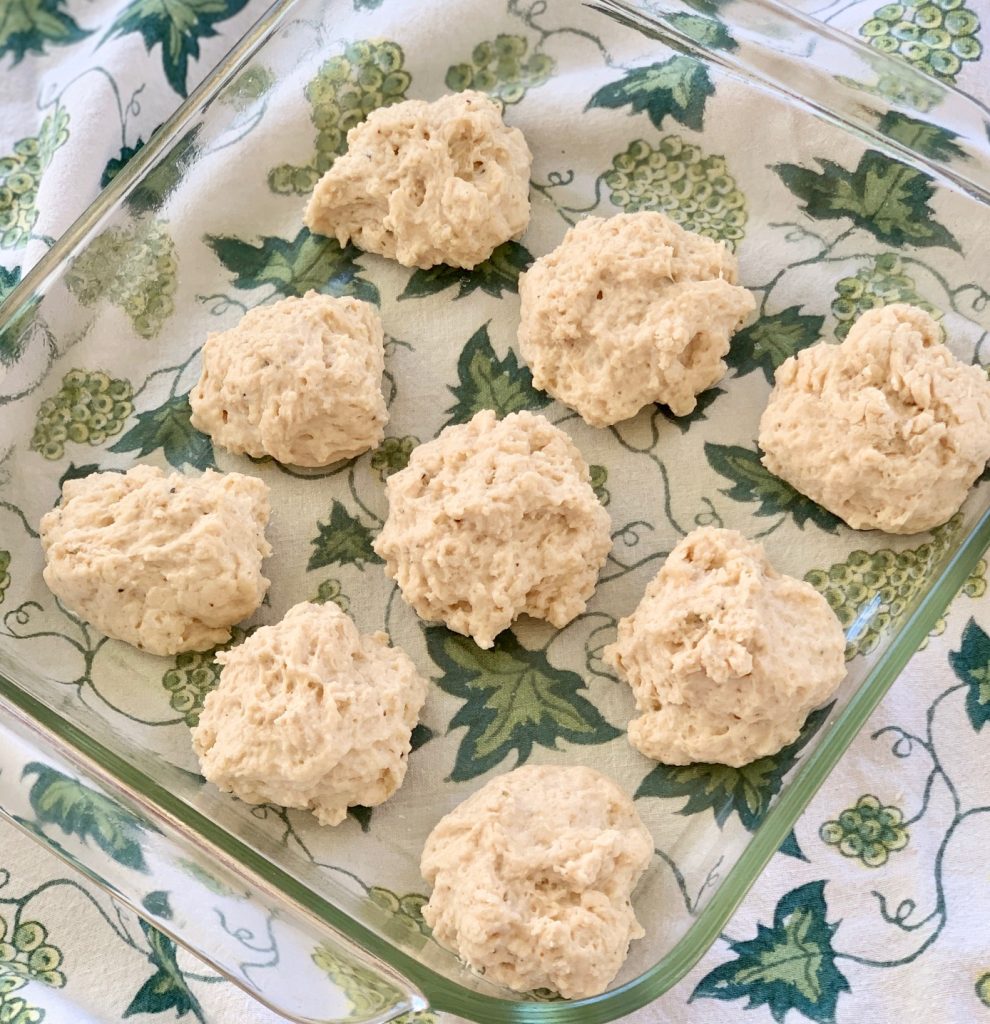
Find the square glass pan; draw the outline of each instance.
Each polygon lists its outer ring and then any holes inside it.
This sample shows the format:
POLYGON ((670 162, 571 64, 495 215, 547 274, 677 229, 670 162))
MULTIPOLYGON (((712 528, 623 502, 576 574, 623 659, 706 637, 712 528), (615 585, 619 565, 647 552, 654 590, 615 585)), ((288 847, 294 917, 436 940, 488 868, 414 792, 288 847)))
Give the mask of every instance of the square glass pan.
MULTIPOLYGON (((346 991, 348 1008, 299 1009, 271 979, 288 976, 289 953, 249 967, 210 942, 231 934, 217 905, 174 934, 295 1019, 379 1019, 423 1002, 479 1021, 608 1020, 632 1011, 670 987, 707 948, 829 770, 970 572, 990 539, 987 484, 979 484, 956 519, 930 536, 898 538, 849 530, 760 471, 754 441, 773 366, 792 348, 835 333, 871 295, 927 302, 940 313, 954 352, 978 362, 990 322, 977 271, 987 265, 987 160, 979 141, 984 113, 954 91, 768 1, 699 6, 434 3, 365 5, 297 0, 275 6, 10 296, 0 328, 7 370, 0 384, 0 548, 10 556, 0 618, 0 697, 23 743, 37 742, 68 773, 154 827, 155 861, 238 877, 242 901, 260 900, 269 919, 299 923, 303 988, 318 974, 346 991), (300 599, 342 601, 364 632, 384 627, 433 681, 404 786, 388 804, 324 830, 303 812, 247 807, 202 783, 187 733, 213 677, 209 656, 161 660, 100 637, 55 602, 43 584, 36 526, 69 475, 142 463, 257 473, 273 490, 271 593, 250 626, 273 622, 300 599), (593 764, 627 787, 655 838, 657 855, 635 896, 645 931, 609 994, 579 1004, 517 996, 467 972, 420 927, 418 854, 434 822, 485 781, 521 762, 593 764), (367 546, 386 511, 382 482, 416 444, 484 406, 538 409, 568 432, 586 455, 613 520, 615 548, 586 614, 562 631, 524 620, 488 656, 446 630, 425 627, 397 595, 367 546), (823 588, 849 628, 849 673, 833 704, 813 716, 797 744, 751 771, 658 768, 630 749, 622 732, 634 709, 628 689, 605 671, 599 652, 683 533, 708 522, 762 538, 776 567, 823 588), (762 320, 735 342, 729 374, 688 422, 654 407, 612 430, 597 431, 533 391, 513 352, 518 309, 513 275, 528 256, 549 252, 576 218, 653 207, 736 243, 743 283, 755 290, 762 320), (393 98, 432 98, 468 84, 502 92, 508 122, 523 129, 534 153, 532 223, 525 237, 482 271, 418 273, 301 232, 304 195, 336 151, 353 112, 393 98), (232 326, 247 308, 311 287, 378 302, 388 336, 386 385, 391 417, 384 449, 321 473, 304 473, 228 455, 189 428, 185 396, 198 374, 197 352, 207 332, 232 326), (73 409, 81 387, 114 398, 97 421, 59 431, 59 408, 73 409), (688 90, 637 94, 651 65, 688 90), (894 176, 889 205, 864 183, 880 168, 894 176), (348 974, 318 952, 322 944, 363 964, 348 974), (830 204, 845 171, 861 201, 830 204)), ((165 927, 146 904, 148 874, 40 808, 2 771, 2 810, 165 927)))

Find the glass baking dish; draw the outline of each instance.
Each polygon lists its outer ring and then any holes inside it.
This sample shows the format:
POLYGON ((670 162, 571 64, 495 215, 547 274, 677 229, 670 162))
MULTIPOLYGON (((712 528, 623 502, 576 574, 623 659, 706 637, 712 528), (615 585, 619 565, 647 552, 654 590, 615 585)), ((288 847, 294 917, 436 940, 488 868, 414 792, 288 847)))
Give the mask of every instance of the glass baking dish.
MULTIPOLYGON (((901 298, 930 305, 958 356, 978 363, 990 324, 986 292, 974 279, 989 260, 985 231, 990 173, 981 109, 951 88, 769 0, 638 4, 604 0, 581 7, 559 0, 483 8, 465 0, 415 4, 297 0, 276 4, 13 292, 2 309, 0 403, 0 811, 270 1006, 297 1021, 377 1021, 429 1006, 479 1021, 607 1021, 635 1010, 673 985, 706 950, 859 728, 971 572, 990 540, 990 492, 981 481, 958 516, 931 534, 907 539, 851 531, 760 469, 754 436, 775 365, 799 347, 844 333, 858 309, 901 298), (433 681, 404 786, 389 803, 322 830, 303 812, 244 805, 203 783, 187 735, 215 675, 209 655, 160 660, 98 636, 46 592, 36 526, 66 477, 143 462, 195 472, 209 466, 261 475, 273 489, 271 592, 235 640, 305 598, 344 604, 364 631, 385 627, 433 681), (420 916, 419 850, 436 820, 487 779, 523 761, 596 765, 634 792, 658 852, 635 897, 646 930, 609 993, 580 1003, 512 994, 465 970, 430 938, 420 916), (382 479, 404 463, 412 446, 483 407, 538 409, 569 432, 584 452, 613 519, 615 548, 586 614, 562 631, 524 620, 487 655, 462 638, 419 622, 385 577, 369 544, 385 513, 382 479), (600 661, 601 651, 679 536, 709 522, 761 538, 776 566, 821 588, 847 626, 849 675, 833 703, 813 715, 794 745, 745 769, 658 767, 631 750, 623 735, 633 699, 600 661), (519 268, 554 245, 578 216, 652 207, 734 244, 759 317, 735 338, 728 375, 685 421, 654 407, 610 431, 596 431, 535 391, 513 352, 519 268), (375 105, 470 86, 495 92, 534 150, 532 227, 476 272, 416 272, 306 234, 300 223, 305 194, 342 146, 343 131, 375 105), (379 451, 315 474, 227 455, 189 427, 186 395, 198 373, 197 353, 207 331, 229 327, 248 307, 312 287, 378 302, 387 331, 388 440, 379 451)), ((38 146, 57 147, 69 114, 53 101, 38 146)))

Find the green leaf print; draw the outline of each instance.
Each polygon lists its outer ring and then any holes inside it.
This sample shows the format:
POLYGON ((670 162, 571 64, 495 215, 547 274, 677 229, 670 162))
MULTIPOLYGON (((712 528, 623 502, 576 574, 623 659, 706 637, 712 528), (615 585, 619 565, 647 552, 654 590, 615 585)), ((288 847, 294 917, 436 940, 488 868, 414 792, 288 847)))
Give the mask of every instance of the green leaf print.
POLYGON ((959 137, 957 133, 935 124, 908 116, 897 111, 892 110, 883 115, 878 125, 878 130, 891 139, 909 147, 924 155, 937 160, 968 159, 968 154, 955 142, 959 137))
POLYGON ((804 853, 801 848, 793 828, 787 836, 778 849, 778 853, 798 859, 806 862, 810 862, 808 857, 804 853))
POLYGON ((669 135, 660 139, 655 146, 642 139, 632 142, 626 150, 613 158, 612 168, 604 174, 604 182, 610 191, 611 201, 625 212, 656 210, 664 213, 686 229, 717 240, 724 240, 732 249, 744 236, 748 216, 745 197, 728 171, 725 157, 713 154, 707 155, 697 146, 685 142, 679 135, 669 135))
POLYGON ((314 549, 307 566, 309 571, 331 565, 353 565, 360 569, 367 563, 383 563, 372 547, 374 533, 351 514, 339 501, 333 499, 329 521, 325 523, 318 523, 319 534, 312 542, 314 549))
POLYGON ((732 445, 722 445, 705 442, 705 453, 711 467, 733 485, 721 492, 728 497, 739 502, 760 502, 755 512, 756 516, 790 515, 798 526, 803 528, 809 521, 828 533, 836 533, 840 524, 839 519, 768 471, 761 462, 759 451, 732 445))
POLYGON ((915 0, 909 3, 887 3, 875 11, 872 17, 863 24, 859 31, 872 47, 884 53, 897 54, 918 69, 948 82, 954 82, 964 63, 977 60, 983 51, 977 35, 981 27, 979 17, 959 0, 936 0, 929 2, 915 0))
POLYGON ((110 228, 93 240, 70 264, 65 276, 66 287, 82 305, 89 307, 108 301, 123 311, 139 335, 146 339, 154 338, 174 311, 174 296, 177 286, 178 259, 175 246, 165 221, 149 219, 136 221, 122 229, 110 228))
POLYGON ((137 423, 111 447, 110 451, 117 453, 137 452, 141 456, 145 456, 156 450, 161 449, 168 463, 179 470, 188 465, 201 470, 217 468, 214 458, 212 441, 209 436, 198 431, 190 424, 191 410, 188 393, 170 397, 160 406, 137 414, 137 423))
POLYGON ((913 280, 906 272, 900 254, 890 252, 874 256, 853 275, 842 278, 835 285, 836 297, 830 308, 837 321, 835 331, 836 337, 844 339, 857 319, 866 311, 895 302, 905 302, 923 309, 936 319, 941 319, 943 313, 921 297, 913 280))
POLYGON ((151 1014, 174 1010, 178 1019, 190 1013, 201 1022, 205 1021, 201 1006, 189 988, 177 963, 175 943, 142 919, 140 924, 150 948, 148 959, 156 969, 154 974, 145 981, 123 1013, 124 1018, 139 1014, 151 1014))
POLYGON ((73 779, 41 763, 33 762, 25 766, 21 777, 36 776, 29 794, 30 802, 39 823, 56 825, 66 834, 78 836, 84 843, 91 840, 118 863, 142 872, 147 872, 139 837, 148 826, 133 814, 108 798, 73 779))
POLYGON ((157 890, 147 894, 141 901, 143 906, 150 914, 167 920, 172 918, 172 912, 168 892, 163 890, 157 890))
POLYGON ((238 14, 246 6, 247 0, 132 0, 119 14, 103 38, 102 42, 131 33, 140 33, 149 54, 156 45, 160 45, 163 68, 167 80, 174 91, 184 98, 187 94, 188 61, 198 59, 200 55, 199 39, 218 35, 215 25, 238 14))
POLYGON ((666 405, 658 405, 657 408, 667 421, 674 425, 683 433, 687 433, 693 423, 707 419, 707 411, 718 398, 726 393, 722 388, 713 387, 697 395, 695 408, 688 414, 681 416, 675 416, 666 405))
MULTIPOLYGON (((118 156, 110 159, 105 166, 100 178, 100 187, 105 188, 137 153, 141 151, 146 143, 143 138, 139 137, 133 146, 123 146, 119 152, 118 156)), ((146 208, 151 208, 160 204, 162 196, 156 195, 158 201, 151 204, 146 208)), ((149 135, 149 140, 162 125, 158 124, 149 135)), ((162 164, 157 170, 161 170, 162 164)), ((166 161, 171 158, 167 157, 166 161)))
POLYGON ((13 152, 0 158, 0 249, 19 248, 27 243, 38 218, 37 195, 42 175, 52 161, 54 154, 69 138, 69 115, 64 107, 57 105, 43 120, 37 135, 23 138, 14 143, 13 152))
POLYGON ((399 295, 400 300, 434 295, 455 286, 459 289, 454 299, 461 299, 479 289, 497 299, 504 293, 518 293, 518 276, 530 267, 533 261, 531 253, 518 242, 510 241, 497 247, 489 258, 470 271, 441 264, 427 270, 417 269, 411 276, 404 291, 399 295))
POLYGON ((773 383, 775 371, 786 359, 819 340, 825 317, 809 314, 802 314, 800 306, 792 306, 778 313, 764 316, 741 330, 733 337, 730 352, 725 356, 727 364, 741 376, 759 369, 763 372, 768 382, 773 383))
POLYGON ((776 1022, 782 1024, 788 1011, 795 1010, 818 1024, 834 1024, 839 993, 851 991, 848 982, 836 965, 832 939, 838 925, 827 922, 828 909, 824 897, 825 881, 813 881, 789 892, 777 903, 772 928, 759 924, 754 939, 729 942, 734 958, 710 971, 694 989, 690 999, 711 998, 722 1000, 748 999, 746 1010, 765 1004, 776 1022))
POLYGON ((929 203, 934 191, 933 180, 920 171, 871 150, 863 155, 853 172, 830 160, 818 158, 821 172, 790 164, 777 164, 774 168, 790 191, 804 203, 803 210, 814 219, 850 219, 854 225, 869 232, 882 243, 898 247, 908 245, 923 247, 941 246, 961 251, 958 243, 949 231, 935 219, 929 203))
MULTIPOLYGON (((681 31, 684 35, 710 49, 737 50, 737 44, 721 19, 712 15, 683 13, 679 12, 667 16, 667 21, 681 31)), ((691 5, 701 9, 701 5, 696 2, 691 5)))
POLYGON ((342 248, 336 240, 312 234, 304 227, 292 240, 271 236, 262 238, 260 244, 254 245, 235 237, 207 236, 205 240, 215 253, 224 267, 235 275, 233 283, 236 288, 246 290, 268 286, 273 287, 276 293, 285 296, 302 296, 311 289, 333 296, 351 296, 377 304, 381 301, 375 284, 360 276, 362 269, 355 261, 362 253, 351 244, 342 248))
POLYGON ((966 700, 966 711, 973 729, 979 733, 990 720, 990 636, 971 618, 965 628, 962 636, 960 650, 949 654, 950 665, 959 679, 967 685, 966 700))
POLYGON ((386 479, 394 473, 406 468, 413 450, 419 443, 418 437, 410 435, 403 437, 386 437, 378 448, 373 452, 370 462, 371 469, 378 473, 380 480, 384 483, 386 479))
POLYGON ((555 751, 560 740, 583 745, 605 743, 621 735, 580 691, 586 689, 583 679, 574 672, 558 669, 550 663, 544 651, 524 648, 510 630, 500 634, 491 650, 482 650, 470 639, 436 626, 426 629, 428 653, 442 674, 437 681, 440 689, 466 702, 450 721, 450 730, 467 726, 450 778, 458 782, 472 779, 496 767, 515 750, 517 765, 526 762, 535 743, 555 751))
POLYGON ((63 377, 61 386, 55 394, 41 403, 37 414, 30 447, 47 459, 56 460, 63 457, 66 443, 86 443, 92 446, 100 446, 110 437, 120 433, 126 420, 133 412, 133 386, 125 378, 115 379, 105 372, 72 369, 63 377))
POLYGON ((351 1012, 354 1017, 376 1016, 381 1014, 403 998, 402 993, 387 981, 356 960, 325 945, 319 945, 311 956, 314 964, 327 975, 334 984, 342 990, 351 1006, 351 1012))
POLYGON ((449 67, 445 79, 447 87, 456 92, 471 89, 485 92, 507 105, 521 102, 527 91, 546 82, 555 71, 555 61, 548 55, 538 51, 528 54, 529 42, 524 36, 500 33, 494 40, 481 42, 474 47, 469 61, 449 67))
POLYGON ((749 831, 755 831, 768 812, 773 798, 781 789, 784 778, 796 762, 800 753, 821 727, 832 708, 831 704, 810 714, 796 739, 776 754, 763 757, 740 768, 719 764, 700 763, 682 766, 657 765, 642 781, 635 794, 635 798, 653 797, 667 799, 687 797, 687 801, 677 813, 687 815, 711 810, 721 828, 733 813, 749 831))
POLYGON ((701 131, 706 101, 715 91, 705 66, 690 57, 677 55, 663 62, 627 71, 624 77, 599 89, 587 104, 589 108, 595 107, 613 109, 630 106, 633 114, 646 112, 655 128, 662 129, 664 118, 670 117, 695 131, 701 131))
POLYGON ((465 345, 458 360, 458 385, 449 389, 457 400, 456 404, 447 410, 448 418, 445 425, 467 422, 478 412, 485 409, 494 409, 500 417, 524 409, 541 409, 550 403, 549 396, 533 388, 531 372, 518 363, 515 353, 510 349, 504 359, 499 360, 490 342, 487 322, 474 333, 465 345))
POLYGON ((268 176, 269 189, 280 194, 306 195, 347 146, 346 137, 349 130, 364 120, 371 111, 403 101, 412 79, 404 67, 403 49, 393 41, 361 41, 347 44, 343 53, 332 57, 321 66, 318 73, 305 87, 305 96, 311 107, 310 119, 317 131, 314 155, 310 163, 300 166, 284 164, 272 169, 268 176))
POLYGON ((80 41, 91 33, 83 29, 62 9, 66 6, 66 0, 6 0, 0 7, 0 58, 10 53, 13 58, 12 64, 17 64, 29 53, 44 54, 46 45, 68 45, 80 41))
MULTIPOLYGON (((125 200, 128 207, 138 213, 159 211, 174 192, 199 156, 198 138, 202 125, 197 124, 176 141, 171 148, 154 163, 132 187, 125 200)), ((108 174, 115 176, 130 159, 143 147, 140 138, 133 148, 124 147, 116 160, 109 161, 103 172, 104 179, 108 174), (119 166, 111 167, 116 162, 119 166)), ((153 130, 148 141, 152 139, 160 125, 153 130)))

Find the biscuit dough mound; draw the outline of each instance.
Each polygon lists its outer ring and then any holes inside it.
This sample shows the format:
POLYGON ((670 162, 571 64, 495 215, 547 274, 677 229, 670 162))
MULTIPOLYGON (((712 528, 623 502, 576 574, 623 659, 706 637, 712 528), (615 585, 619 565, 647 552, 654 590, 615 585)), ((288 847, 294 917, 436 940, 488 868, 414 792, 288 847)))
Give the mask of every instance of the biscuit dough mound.
POLYGON ((350 805, 374 806, 383 802, 399 788, 406 774, 411 734, 426 696, 427 684, 403 650, 389 646, 386 634, 361 635, 352 620, 332 602, 321 605, 302 603, 290 609, 277 625, 260 628, 240 645, 215 657, 222 667, 217 688, 208 695, 192 740, 206 779, 251 804, 268 803, 311 810, 322 824, 335 825, 343 820, 350 805))
POLYGON ((525 766, 492 780, 439 821, 426 842, 420 871, 434 890, 422 913, 437 940, 490 980, 520 992, 548 987, 566 998, 586 998, 605 991, 626 958, 630 941, 644 936, 629 899, 653 855, 653 842, 628 796, 611 780, 589 767, 525 766))
POLYGON ((203 349, 201 378, 190 394, 191 423, 228 450, 259 458, 267 454, 283 463, 315 468, 355 456, 381 443, 388 416, 380 385, 384 368, 384 333, 377 311, 370 304, 350 297, 336 298, 310 291, 302 298, 292 297, 250 310, 233 329, 209 335, 203 349))
POLYGON ((359 248, 391 258, 406 266, 426 269, 441 263, 469 269, 488 258, 497 246, 524 233, 529 221, 529 175, 532 156, 521 132, 504 124, 499 106, 481 92, 465 91, 429 103, 415 99, 377 109, 347 133, 348 149, 318 181, 305 213, 305 223, 313 232, 336 237, 342 246, 351 241, 359 248))
POLYGON ((752 294, 737 284, 737 261, 725 244, 685 230, 660 212, 639 212, 606 218, 588 217, 569 230, 557 249, 539 259, 520 278, 521 316, 518 337, 521 354, 532 370, 535 385, 573 408, 592 426, 604 427, 634 416, 644 405, 665 403, 677 417, 691 413, 696 405, 696 395, 714 385, 724 374, 731 336, 756 306, 752 294))
POLYGON ((272 553, 264 534, 269 517, 269 487, 255 477, 209 470, 197 477, 163 473, 159 468, 139 464, 125 474, 102 472, 64 483, 61 504, 41 518, 40 535, 46 559, 43 579, 64 604, 106 635, 158 655, 204 650, 230 639, 232 625, 251 615, 259 606, 270 583, 261 573, 262 560, 272 553))
POLYGON ((824 598, 807 583, 775 572, 761 547, 734 531, 706 527, 693 531, 675 547, 633 613, 619 622, 617 641, 605 649, 604 658, 631 686, 640 716, 629 723, 628 737, 633 746, 647 756, 672 766, 710 761, 738 767, 781 749, 796 738, 809 712, 825 703, 845 676, 843 629, 824 598))
POLYGON ((941 329, 928 313, 905 303, 869 310, 858 319, 841 345, 817 344, 786 360, 776 371, 775 386, 760 422, 759 441, 765 467, 856 529, 878 529, 897 534, 915 534, 946 522, 959 508, 990 457, 990 382, 982 368, 961 363, 941 341, 941 329))
POLYGON ((423 619, 442 622, 455 632, 471 636, 481 648, 492 648, 496 636, 523 613, 562 627, 583 611, 611 547, 610 520, 590 485, 588 465, 569 437, 541 416, 523 411, 499 419, 487 409, 465 424, 445 428, 436 439, 414 449, 407 467, 387 480, 389 514, 373 548, 386 562, 386 573, 399 584, 403 597, 423 619))

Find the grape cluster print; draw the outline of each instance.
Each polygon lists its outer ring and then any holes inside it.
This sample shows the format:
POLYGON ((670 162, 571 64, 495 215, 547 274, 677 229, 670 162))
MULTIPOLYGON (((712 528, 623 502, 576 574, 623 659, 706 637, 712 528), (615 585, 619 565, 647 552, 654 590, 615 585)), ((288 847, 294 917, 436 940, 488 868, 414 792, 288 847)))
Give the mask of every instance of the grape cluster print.
POLYGON ((64 375, 59 391, 41 403, 37 416, 30 447, 50 460, 60 459, 64 454, 66 442, 96 446, 102 445, 107 438, 118 434, 133 411, 133 387, 127 379, 113 379, 105 372, 74 369, 64 375))
POLYGON ((5 550, 0 550, 0 606, 5 601, 6 594, 11 582, 11 578, 9 570, 10 564, 10 553, 5 550))
POLYGON ((935 319, 940 319, 943 313, 920 297, 913 280, 905 272, 901 257, 895 253, 883 253, 875 257, 854 275, 841 278, 835 285, 836 298, 830 307, 837 321, 835 333, 840 340, 846 337, 854 322, 868 310, 899 302, 908 303, 926 311, 935 319))
POLYGON ((403 68, 404 56, 402 48, 392 42, 359 41, 347 46, 343 54, 331 58, 323 64, 315 78, 306 86, 305 95, 311 106, 311 120, 317 130, 315 154, 312 163, 302 166, 283 164, 273 169, 268 176, 269 187, 276 193, 303 195, 308 194, 322 175, 347 148, 346 133, 366 118, 373 110, 405 100, 411 77, 403 68))
POLYGON ((805 580, 823 595, 847 632, 846 659, 869 653, 876 647, 882 635, 899 622, 914 598, 927 586, 934 568, 951 544, 959 516, 932 532, 931 540, 916 548, 899 551, 884 548, 873 552, 858 550, 851 553, 846 561, 835 563, 827 569, 815 569, 806 574, 805 580))
POLYGON ((153 338, 174 311, 173 297, 177 286, 178 263, 174 244, 164 221, 142 219, 121 230, 110 229, 93 240, 70 266, 65 276, 66 286, 83 306, 93 306, 104 298, 123 311, 140 337, 153 338))
POLYGON ((0 158, 0 248, 15 248, 26 244, 38 219, 37 196, 42 173, 51 162, 54 152, 67 141, 69 116, 66 110, 59 106, 43 120, 37 135, 23 138, 13 144, 13 153, 0 158))
MULTIPOLYGON (((54 987, 62 987, 65 983, 65 977, 59 969, 62 963, 62 954, 58 948, 47 943, 47 930, 39 921, 23 921, 11 930, 6 920, 0 915, 0 988, 8 992, 13 990, 7 979, 13 978, 39 981, 54 987)), ((3 1015, 4 1023, 13 1018, 3 1015)))
POLYGON ((500 34, 494 40, 481 42, 473 48, 470 62, 453 65, 448 69, 445 80, 447 87, 455 91, 473 89, 485 92, 507 105, 519 103, 528 90, 546 82, 554 71, 555 63, 549 55, 538 52, 528 53, 528 40, 521 35, 500 34))
POLYGON ((176 656, 174 666, 165 672, 162 678, 162 685, 170 694, 170 707, 184 717, 185 724, 193 729, 198 723, 206 697, 218 684, 221 668, 215 659, 216 653, 230 648, 246 638, 247 632, 234 626, 230 641, 204 652, 187 651, 176 656))
POLYGON ((819 833, 822 840, 829 845, 836 846, 843 856, 858 859, 867 867, 880 867, 886 863, 891 853, 902 849, 907 845, 909 837, 907 830, 903 825, 903 813, 895 806, 883 806, 874 795, 865 795, 860 797, 855 806, 842 811, 837 819, 824 822, 819 833))
POLYGON ((747 220, 746 199, 727 169, 724 156, 705 155, 699 147, 685 143, 678 135, 667 135, 654 147, 644 140, 633 141, 625 152, 614 156, 612 169, 605 174, 604 181, 611 193, 612 202, 628 213, 644 210, 660 210, 687 230, 734 245, 743 238, 747 220))
POLYGON ((981 25, 978 16, 964 5, 964 0, 908 0, 904 3, 891 3, 880 7, 860 29, 860 33, 872 47, 885 53, 898 54, 918 69, 950 82, 960 73, 964 63, 977 60, 983 51, 977 35, 981 25))

